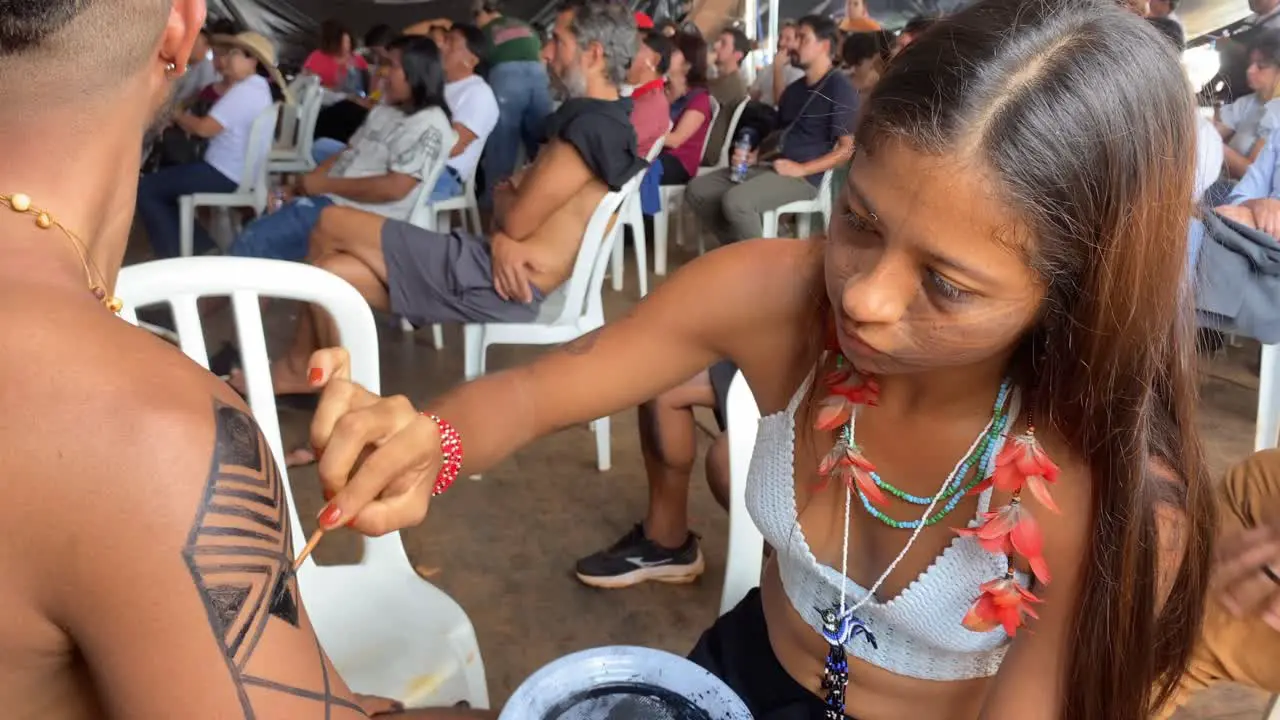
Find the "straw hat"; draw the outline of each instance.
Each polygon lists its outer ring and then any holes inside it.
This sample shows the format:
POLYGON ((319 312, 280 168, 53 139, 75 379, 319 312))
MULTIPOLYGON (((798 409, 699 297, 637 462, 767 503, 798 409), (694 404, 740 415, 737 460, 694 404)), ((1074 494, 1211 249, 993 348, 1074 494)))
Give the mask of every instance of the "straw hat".
POLYGON ((248 31, 233 35, 214 35, 209 40, 214 46, 233 47, 241 50, 257 60, 267 71, 271 78, 285 95, 287 101, 292 102, 285 80, 276 65, 276 52, 274 46, 270 40, 261 34, 253 31, 248 31))

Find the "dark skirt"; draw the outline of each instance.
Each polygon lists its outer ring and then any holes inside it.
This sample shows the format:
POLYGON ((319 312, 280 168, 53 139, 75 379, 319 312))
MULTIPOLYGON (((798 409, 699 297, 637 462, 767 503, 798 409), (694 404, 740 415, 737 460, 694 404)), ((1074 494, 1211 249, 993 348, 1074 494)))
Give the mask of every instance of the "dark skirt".
POLYGON ((821 720, 824 716, 825 702, 795 681, 779 663, 769 643, 759 588, 750 591, 736 607, 718 619, 714 625, 703 634, 688 658, 721 679, 742 698, 755 720, 821 720))

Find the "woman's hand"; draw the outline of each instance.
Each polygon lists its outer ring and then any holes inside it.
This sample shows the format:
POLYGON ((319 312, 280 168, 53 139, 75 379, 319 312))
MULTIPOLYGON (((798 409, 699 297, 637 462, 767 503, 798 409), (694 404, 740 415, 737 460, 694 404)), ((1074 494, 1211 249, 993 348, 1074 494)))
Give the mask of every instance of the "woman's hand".
POLYGON ((1256 615, 1273 628, 1280 631, 1280 531, 1270 525, 1251 529, 1221 542, 1217 554, 1217 565, 1214 572, 1213 590, 1227 609, 1237 617, 1256 615))
POLYGON ((364 535, 376 536, 420 524, 427 513, 436 476, 441 467, 439 426, 418 412, 405 396, 383 398, 350 381, 350 357, 344 348, 318 350, 310 359, 311 384, 324 389, 311 428, 311 442, 317 456, 319 475, 328 504, 321 514, 324 530, 348 526, 364 535))

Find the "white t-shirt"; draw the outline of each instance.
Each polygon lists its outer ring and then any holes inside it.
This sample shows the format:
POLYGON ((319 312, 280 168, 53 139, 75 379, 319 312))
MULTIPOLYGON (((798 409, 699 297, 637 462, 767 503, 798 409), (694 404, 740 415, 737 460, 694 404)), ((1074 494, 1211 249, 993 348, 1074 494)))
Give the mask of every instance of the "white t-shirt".
MULTIPOLYGON (((752 90, 759 93, 760 102, 770 105, 774 105, 773 88, 773 63, 763 67, 757 72, 756 79, 752 86, 752 90)), ((784 87, 805 76, 805 71, 789 63, 783 70, 784 87)))
POLYGON ((1263 104, 1255 93, 1251 93, 1221 108, 1219 117, 1222 123, 1234 131, 1228 145, 1241 154, 1248 155, 1252 149, 1257 140, 1269 137, 1276 129, 1280 128, 1280 99, 1274 99, 1263 104))
MULTIPOLYGON (((211 138, 203 160, 236 183, 241 183, 252 125, 257 117, 274 104, 267 79, 255 74, 241 81, 229 89, 210 110, 209 116, 221 124, 223 131, 211 138)), ((255 150, 263 162, 273 140, 274 130, 263 134, 263 146, 255 150)))
MULTIPOLYGON (((371 109, 365 121, 351 138, 348 149, 342 152, 328 172, 333 177, 356 178, 398 173, 411 176, 421 181, 442 167, 454 142, 454 132, 449 120, 439 107, 430 107, 409 116, 394 106, 380 105, 371 109)), ((378 204, 361 203, 333 195, 329 196, 338 204, 397 219, 407 219, 418 193, 412 191, 403 198, 390 203, 378 204)))
POLYGON ((448 159, 447 164, 455 170, 465 184, 474 174, 486 141, 499 119, 499 107, 494 93, 486 81, 477 75, 445 84, 445 97, 451 111, 453 122, 466 126, 476 137, 461 154, 448 159))
POLYGON ((1224 162, 1224 144, 1221 136, 1211 121, 1197 112, 1196 161, 1193 191, 1193 199, 1198 202, 1210 186, 1220 177, 1224 162))

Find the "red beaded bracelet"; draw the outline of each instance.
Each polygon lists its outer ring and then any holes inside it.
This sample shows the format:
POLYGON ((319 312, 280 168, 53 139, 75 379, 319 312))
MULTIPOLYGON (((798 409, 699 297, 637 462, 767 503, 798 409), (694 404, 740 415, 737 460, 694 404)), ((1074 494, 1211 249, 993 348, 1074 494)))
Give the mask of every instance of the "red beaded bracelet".
POLYGON ((461 470, 463 457, 463 449, 460 434, 452 425, 433 414, 422 413, 437 425, 440 437, 441 457, 441 467, 434 484, 432 495, 437 496, 445 492, 456 480, 461 470))

